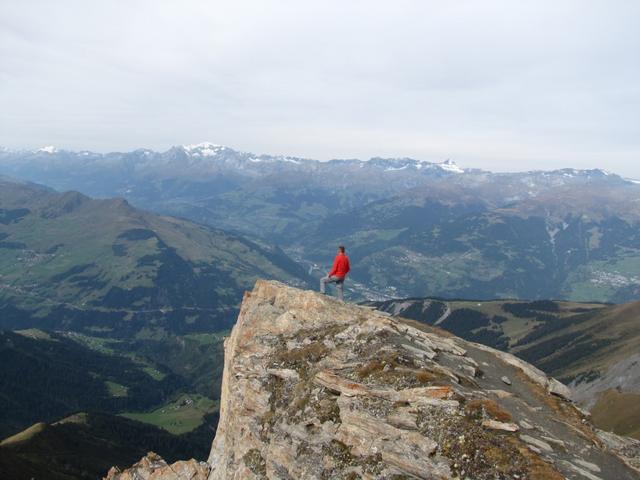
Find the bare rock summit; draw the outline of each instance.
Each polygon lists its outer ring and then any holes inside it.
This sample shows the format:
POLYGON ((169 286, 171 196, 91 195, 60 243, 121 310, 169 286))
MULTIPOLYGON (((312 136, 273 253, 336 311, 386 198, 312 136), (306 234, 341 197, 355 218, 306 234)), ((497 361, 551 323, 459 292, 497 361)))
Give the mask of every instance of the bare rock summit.
POLYGON ((569 399, 566 387, 515 356, 460 339, 438 329, 382 314, 368 308, 342 303, 317 293, 299 290, 273 281, 257 281, 253 291, 245 294, 238 320, 225 345, 225 361, 219 425, 208 462, 211 468, 208 480, 287 479, 493 479, 548 480, 577 479, 628 480, 640 478, 633 456, 638 446, 635 441, 597 432, 569 399), (507 392, 502 377, 511 379, 507 392))

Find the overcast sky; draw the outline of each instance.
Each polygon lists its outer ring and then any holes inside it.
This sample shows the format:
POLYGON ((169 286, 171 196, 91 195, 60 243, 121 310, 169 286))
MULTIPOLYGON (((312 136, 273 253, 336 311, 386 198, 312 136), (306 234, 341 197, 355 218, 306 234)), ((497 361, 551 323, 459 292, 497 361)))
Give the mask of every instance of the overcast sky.
POLYGON ((434 161, 450 158, 462 166, 505 171, 537 168, 600 167, 640 179, 640 1, 539 0, 523 1, 331 1, 239 1, 132 1, 0 0, 0 145, 12 148, 33 148, 45 145, 98 151, 129 150, 142 147, 163 150, 173 145, 209 141, 256 153, 286 154, 319 159, 405 156, 434 161))

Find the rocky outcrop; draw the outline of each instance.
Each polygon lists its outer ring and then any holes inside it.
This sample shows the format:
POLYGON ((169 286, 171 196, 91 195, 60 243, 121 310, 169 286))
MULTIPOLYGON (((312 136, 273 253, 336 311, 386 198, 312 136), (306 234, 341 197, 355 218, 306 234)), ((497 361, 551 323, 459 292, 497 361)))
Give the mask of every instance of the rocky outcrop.
POLYGON ((614 452, 630 466, 640 472, 640 441, 633 438, 626 437, 617 435, 613 433, 600 430, 596 430, 599 438, 607 448, 614 452))
POLYGON ((123 471, 115 467, 111 468, 104 480, 207 480, 210 469, 206 462, 199 462, 192 459, 188 461, 179 461, 170 465, 158 455, 150 451, 145 457, 131 467, 123 471))
POLYGON ((467 342, 439 330, 357 306, 345 304, 313 292, 298 290, 275 282, 259 281, 252 292, 246 293, 236 325, 226 343, 220 419, 209 460, 211 467, 210 480, 281 479, 559 479, 639 479, 638 471, 620 455, 630 447, 625 442, 616 445, 615 436, 604 441, 568 399, 568 390, 560 383, 512 355, 467 342))

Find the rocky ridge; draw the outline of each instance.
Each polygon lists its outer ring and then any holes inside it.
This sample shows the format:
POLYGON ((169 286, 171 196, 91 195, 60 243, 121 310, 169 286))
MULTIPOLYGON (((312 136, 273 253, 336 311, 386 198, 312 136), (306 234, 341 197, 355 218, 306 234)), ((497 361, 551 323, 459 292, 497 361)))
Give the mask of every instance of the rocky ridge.
POLYGON ((512 355, 456 338, 445 332, 358 306, 345 304, 313 292, 303 291, 274 282, 258 281, 253 291, 245 295, 237 323, 226 343, 220 421, 209 460, 212 469, 209 479, 316 479, 323 478, 378 479, 455 479, 636 479, 640 475, 629 463, 637 444, 614 436, 605 438, 591 427, 584 414, 568 400, 569 390, 561 383, 512 355))
MULTIPOLYGON (((444 331, 359 306, 346 304, 314 292, 300 290, 272 281, 257 281, 253 291, 246 293, 237 322, 225 345, 225 361, 219 425, 208 462, 209 480, 282 479, 438 479, 623 480, 640 478, 638 458, 640 442, 598 431, 591 426, 584 412, 572 405, 567 387, 515 356, 457 338, 444 331)), ((202 476, 177 476, 168 471, 164 476, 143 476, 138 465, 138 477, 112 476, 109 480, 195 478, 202 476)))
POLYGON ((158 455, 152 452, 150 452, 131 468, 121 471, 114 466, 110 469, 105 480, 206 480, 210 470, 209 465, 205 462, 199 462, 193 459, 186 461, 179 461, 170 465, 158 455))

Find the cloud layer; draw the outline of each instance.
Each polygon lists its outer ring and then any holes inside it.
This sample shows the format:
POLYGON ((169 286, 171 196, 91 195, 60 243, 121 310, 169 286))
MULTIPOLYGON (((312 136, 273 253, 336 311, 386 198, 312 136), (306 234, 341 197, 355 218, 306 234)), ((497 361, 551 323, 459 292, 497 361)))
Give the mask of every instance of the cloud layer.
POLYGON ((408 156, 428 160, 455 159, 459 164, 497 170, 568 167, 599 167, 640 178, 640 51, 640 2, 616 1, 391 1, 123 1, 25 1, 0 3, 0 145, 19 148, 52 144, 65 148, 105 151, 145 147, 163 150, 171 145, 209 140, 243 150, 326 159, 339 157, 408 156))

